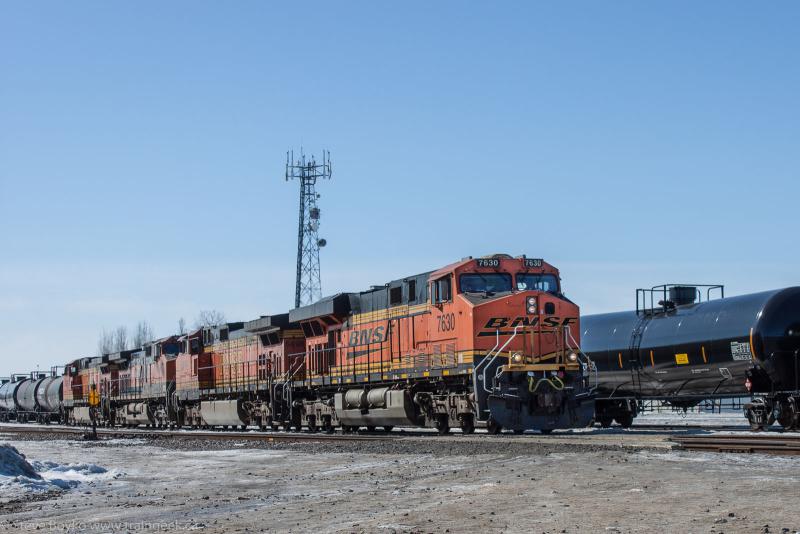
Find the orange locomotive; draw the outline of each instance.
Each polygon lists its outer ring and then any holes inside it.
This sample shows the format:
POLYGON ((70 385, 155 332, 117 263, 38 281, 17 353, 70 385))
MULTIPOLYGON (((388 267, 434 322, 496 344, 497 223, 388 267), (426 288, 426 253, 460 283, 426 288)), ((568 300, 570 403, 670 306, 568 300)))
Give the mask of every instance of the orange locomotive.
POLYGON ((290 321, 300 323, 306 335, 306 367, 302 387, 293 383, 290 409, 296 423, 305 421, 311 428, 320 421, 339 423, 346 430, 402 425, 434 426, 443 434, 456 425, 469 434, 480 421, 493 433, 505 428, 521 431, 587 426, 593 417, 594 404, 591 384, 593 365, 579 350, 579 308, 561 293, 558 270, 540 259, 496 255, 477 259, 469 258, 430 273, 405 278, 361 293, 342 294, 290 311, 290 321))
POLYGON ((67 366, 64 381, 64 419, 70 423, 86 423, 90 418, 88 395, 93 386, 102 397, 96 415, 102 424, 172 426, 256 426, 354 431, 361 427, 390 429, 395 426, 430 426, 445 434, 453 426, 471 434, 479 424, 494 433, 504 429, 544 431, 588 425, 594 415, 594 366, 578 348, 579 309, 561 293, 558 270, 541 259, 496 255, 480 258, 468 258, 438 270, 404 278, 360 293, 341 293, 286 313, 262 317, 256 320, 204 327, 192 333, 157 340, 140 349, 78 360, 67 366))

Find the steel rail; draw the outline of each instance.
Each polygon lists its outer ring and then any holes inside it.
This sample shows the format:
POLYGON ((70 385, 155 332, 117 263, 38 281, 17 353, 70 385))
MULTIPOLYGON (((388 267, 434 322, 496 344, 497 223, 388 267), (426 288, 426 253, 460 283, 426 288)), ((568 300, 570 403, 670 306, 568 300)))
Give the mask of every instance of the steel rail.
POLYGON ((780 455, 800 455, 800 436, 758 435, 717 435, 703 436, 691 435, 689 436, 672 436, 670 440, 676 443, 678 448, 685 450, 734 453, 758 453, 780 455))
MULTIPOLYGON (((97 435, 114 438, 127 437, 142 437, 197 438, 227 440, 280 441, 376 441, 401 439, 404 435, 368 435, 350 434, 298 433, 244 431, 240 432, 229 431, 175 430, 144 428, 135 429, 115 428, 97 428, 97 435)), ((0 433, 26 433, 72 435, 82 436, 91 432, 91 428, 77 427, 19 426, 0 426, 0 433)))

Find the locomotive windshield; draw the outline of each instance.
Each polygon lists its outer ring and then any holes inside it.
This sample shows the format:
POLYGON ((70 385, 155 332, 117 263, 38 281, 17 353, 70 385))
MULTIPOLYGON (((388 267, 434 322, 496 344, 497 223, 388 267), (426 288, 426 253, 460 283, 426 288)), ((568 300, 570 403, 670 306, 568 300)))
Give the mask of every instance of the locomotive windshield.
POLYGON ((511 275, 503 273, 472 273, 470 274, 462 274, 460 277, 460 285, 462 293, 493 293, 508 292, 512 291, 512 282, 511 275))
POLYGON ((558 293, 558 282, 556 276, 551 274, 536 274, 520 273, 516 275, 517 286, 517 290, 523 291, 526 290, 537 290, 552 293, 558 293))

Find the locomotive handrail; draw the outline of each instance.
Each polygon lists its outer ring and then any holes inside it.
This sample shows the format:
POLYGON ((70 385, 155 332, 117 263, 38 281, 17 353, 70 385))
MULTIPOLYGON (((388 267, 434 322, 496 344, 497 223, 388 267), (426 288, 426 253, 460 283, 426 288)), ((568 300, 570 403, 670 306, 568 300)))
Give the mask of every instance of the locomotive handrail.
POLYGON ((573 336, 569 328, 565 328, 567 336, 567 343, 569 348, 576 351, 577 354, 585 359, 589 370, 594 372, 594 385, 588 389, 590 393, 597 389, 599 382, 599 372, 596 364, 583 352, 578 343, 573 336), (575 344, 575 347, 570 346, 570 341, 575 344))
MULTIPOLYGON (((497 357, 510 343, 517 335, 520 324, 514 327, 513 334, 509 338, 497 352, 489 359, 489 355, 492 351, 491 350, 483 360, 490 359, 486 365, 483 370, 482 375, 482 386, 485 392, 489 393, 493 392, 486 387, 486 372, 489 366, 497 357)), ((499 343, 499 328, 497 331, 498 345, 499 343)))
MULTIPOLYGON (((489 356, 500 344, 499 335, 499 328, 496 331, 496 342, 495 346, 491 349, 487 353, 481 361, 475 366, 473 371, 476 376, 478 375, 478 372, 481 366, 488 362, 489 356)), ((481 380, 485 380, 485 372, 481 379, 481 380)))
POLYGON ((305 362, 305 360, 297 357, 297 362, 298 364, 292 372, 292 366, 285 374, 285 381, 282 387, 282 396, 284 400, 287 400, 287 395, 286 391, 290 388, 291 382, 294 376, 300 369, 305 362))

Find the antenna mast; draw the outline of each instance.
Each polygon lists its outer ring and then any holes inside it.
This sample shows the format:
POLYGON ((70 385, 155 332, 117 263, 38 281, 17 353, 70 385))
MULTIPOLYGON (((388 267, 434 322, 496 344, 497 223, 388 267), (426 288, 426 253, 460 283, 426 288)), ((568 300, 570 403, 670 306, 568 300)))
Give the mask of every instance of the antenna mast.
POLYGON ((317 179, 331 179, 331 165, 329 151, 323 150, 321 164, 312 155, 308 161, 301 148, 300 157, 295 161, 293 151, 287 152, 285 180, 296 179, 300 184, 300 195, 296 275, 295 307, 315 302, 321 298, 321 288, 319 254, 319 249, 327 244, 325 239, 319 238, 318 231, 320 220, 320 210, 317 206, 317 200, 320 196, 315 189, 317 179))

